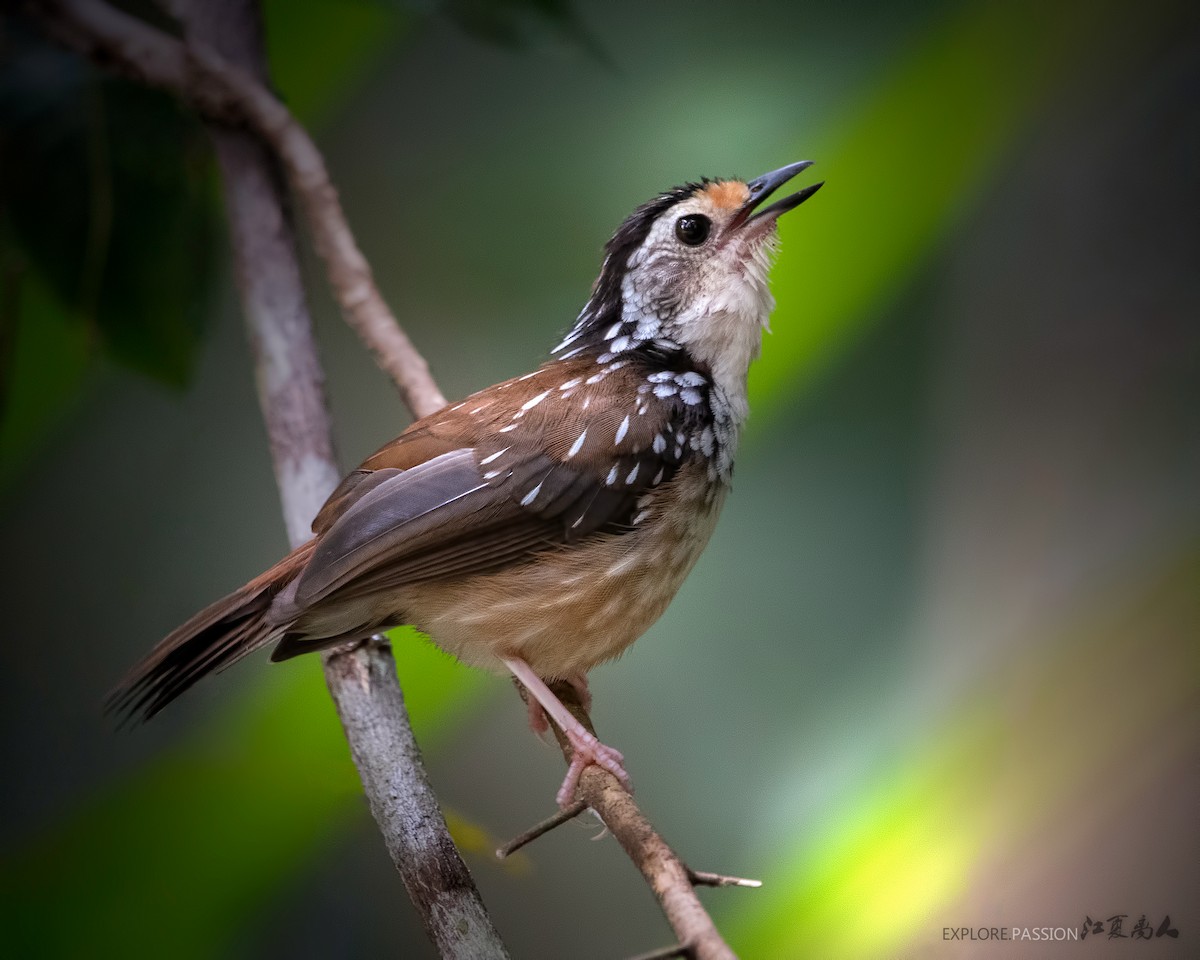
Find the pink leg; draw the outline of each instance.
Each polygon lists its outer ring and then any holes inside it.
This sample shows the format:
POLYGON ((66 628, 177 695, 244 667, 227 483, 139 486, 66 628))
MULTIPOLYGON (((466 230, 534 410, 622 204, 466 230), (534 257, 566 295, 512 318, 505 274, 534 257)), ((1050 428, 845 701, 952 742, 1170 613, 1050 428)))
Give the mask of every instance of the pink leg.
MULTIPOLYGON (((560 807, 565 808, 572 803, 581 773, 589 765, 594 764, 614 775, 626 789, 630 789, 630 780, 623 766, 623 756, 616 750, 605 745, 581 725, 543 681, 524 661, 518 658, 504 658, 503 662, 525 687, 546 713, 565 733, 573 749, 573 756, 566 776, 556 798, 560 807)), ((569 680, 576 687, 580 681, 586 693, 586 680, 580 677, 569 680)))
MULTIPOLYGON (((528 720, 531 729, 543 742, 549 730, 549 718, 537 699, 531 697, 527 702, 528 720)), ((585 673, 575 673, 563 679, 575 689, 583 708, 590 712, 592 703, 592 697, 585 673)))

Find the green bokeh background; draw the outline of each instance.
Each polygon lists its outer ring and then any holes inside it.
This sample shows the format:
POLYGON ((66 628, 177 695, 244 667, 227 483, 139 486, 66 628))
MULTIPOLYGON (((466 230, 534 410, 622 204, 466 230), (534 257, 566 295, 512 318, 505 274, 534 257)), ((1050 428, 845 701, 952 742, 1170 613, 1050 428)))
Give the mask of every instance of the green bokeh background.
MULTIPOLYGON (((1061 957, 1062 944, 966 945, 942 939, 949 926, 1073 927, 1089 916, 1170 917, 1181 936, 1137 944, 1138 956, 1191 957, 1200 928, 1197 846, 1200 589, 1199 398, 1200 21, 1186 3, 1090 3, 578 3, 567 18, 512 4, 518 44, 468 31, 467 5, 411 8, 383 3, 281 0, 266 5, 272 72, 280 93, 317 134, 382 289, 452 397, 530 368, 571 321, 590 284, 607 231, 653 191, 702 175, 751 175, 808 156, 827 188, 783 223, 773 328, 752 379, 753 410, 733 496, 712 546, 667 616, 620 662, 595 672, 596 724, 626 755, 644 808, 694 867, 761 877, 764 889, 705 891, 703 896, 745 958, 1061 957)), ((98 713, 103 690, 154 640, 201 605, 268 565, 285 547, 220 230, 187 387, 173 390, 131 370, 33 269, 22 275, 0 443, 7 641, 2 645, 4 805, 0 907, 13 956, 432 957, 374 832, 315 662, 242 664, 136 732, 115 734, 98 713)), ((561 762, 531 737, 508 685, 459 667, 413 636, 395 632, 399 671, 434 781, 514 957, 621 958, 670 942, 668 929, 613 841, 572 826, 503 867, 490 849, 547 812, 561 762)), ((344 464, 358 461, 407 422, 393 391, 340 322, 314 263, 309 275, 344 464)), ((1130 942, 1089 939, 1074 950, 1122 957, 1130 942)), ((7 233, 4 265, 22 255, 7 233)))

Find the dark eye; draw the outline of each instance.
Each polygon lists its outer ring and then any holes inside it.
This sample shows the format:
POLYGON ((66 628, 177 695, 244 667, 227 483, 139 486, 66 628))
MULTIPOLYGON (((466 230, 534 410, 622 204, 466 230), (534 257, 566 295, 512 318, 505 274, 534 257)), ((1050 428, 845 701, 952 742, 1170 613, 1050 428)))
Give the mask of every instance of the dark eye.
POLYGON ((697 214, 680 217, 677 221, 675 227, 676 237, 683 243, 690 246, 697 246, 703 243, 708 238, 711 226, 710 218, 697 214))

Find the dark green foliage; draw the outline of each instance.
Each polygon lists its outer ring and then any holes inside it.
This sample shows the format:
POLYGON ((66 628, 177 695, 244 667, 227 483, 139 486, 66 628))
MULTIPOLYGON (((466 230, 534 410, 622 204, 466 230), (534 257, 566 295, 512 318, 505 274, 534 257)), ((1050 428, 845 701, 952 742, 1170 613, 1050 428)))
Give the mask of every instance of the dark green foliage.
POLYGON ((62 51, 10 21, 0 71, 0 182, 5 184, 0 227, 30 269, 53 291, 73 322, 86 325, 96 344, 120 362, 175 387, 186 383, 199 338, 214 235, 210 150, 202 126, 166 95, 102 75, 78 57, 62 51))
POLYGON ((441 0, 440 11, 465 32, 485 41, 516 48, 526 46, 540 34, 556 36, 583 49, 598 59, 606 60, 604 52, 578 15, 575 5, 567 0, 441 0))

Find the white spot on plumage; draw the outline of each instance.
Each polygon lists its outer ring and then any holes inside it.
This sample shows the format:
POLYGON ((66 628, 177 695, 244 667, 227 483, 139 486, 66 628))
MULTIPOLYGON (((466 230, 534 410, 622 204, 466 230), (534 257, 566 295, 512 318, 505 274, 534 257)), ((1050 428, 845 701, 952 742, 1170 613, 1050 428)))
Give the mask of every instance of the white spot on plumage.
MULTIPOLYGON (((580 337, 583 331, 582 326, 578 325, 569 332, 558 345, 551 352, 556 353, 580 337)), ((583 319, 582 312, 579 319, 583 319)))
POLYGON ((650 511, 647 509, 643 509, 634 516, 631 524, 636 525, 640 523, 649 515, 650 511))
POLYGON ((634 467, 627 476, 625 481, 626 485, 632 485, 635 481, 639 471, 640 463, 635 463, 634 467))
POLYGON ((537 375, 539 371, 535 371, 521 376, 517 378, 519 382, 525 381, 537 375))
POLYGON ((651 383, 661 383, 673 380, 675 376, 671 371, 659 371, 648 375, 647 380, 651 383))
POLYGON ((605 340, 611 340, 619 334, 623 325, 623 321, 618 321, 612 325, 602 338, 605 340))
POLYGON ((666 442, 664 438, 661 434, 656 434, 653 440, 652 445, 653 451, 658 454, 662 454, 666 448, 666 442))
POLYGON ((688 405, 698 405, 702 400, 702 396, 695 388, 685 387, 679 393, 681 399, 688 405))
POLYGON ((521 410, 526 411, 536 406, 550 394, 551 390, 546 390, 527 401, 522 405, 521 410))
POLYGON ((630 338, 626 336, 621 336, 613 340, 611 344, 611 348, 614 353, 620 353, 630 348, 630 338))
POLYGON ((521 506, 528 506, 535 500, 542 486, 542 482, 540 482, 524 496, 520 502, 521 506))
POLYGON ((485 480, 490 480, 494 479, 499 476, 504 471, 498 469, 497 470, 487 471, 483 476, 485 480))
POLYGON ((576 377, 561 384, 558 389, 561 391, 566 391, 571 390, 583 382, 583 378, 576 377))
POLYGON ((587 429, 585 428, 575 441, 568 451, 567 456, 568 459, 574 457, 581 449, 587 435, 587 429))
POLYGON ((632 335, 636 340, 644 342, 655 338, 659 335, 661 328, 661 322, 657 316, 650 315, 648 316, 643 316, 639 321, 632 335))
POLYGON ((504 427, 500 428, 498 432, 505 433, 509 432, 516 429, 520 424, 512 423, 504 427))
POLYGON ((606 481, 606 485, 611 486, 615 483, 618 475, 618 466, 614 464, 607 475, 606 481))
POLYGON ((480 465, 486 465, 496 460, 512 447, 506 447, 488 456, 480 461, 480 465))
POLYGON ((629 415, 625 415, 616 432, 614 445, 619 445, 626 435, 630 425, 630 419, 629 415))
POLYGON ((654 386, 653 393, 663 400, 676 394, 676 387, 672 384, 664 383, 660 383, 654 386))
POLYGON ((607 376, 608 371, 605 369, 587 378, 588 379, 584 382, 589 385, 593 385, 602 381, 607 376))
POLYGON ((652 486, 657 486, 661 481, 664 475, 664 468, 660 467, 652 481, 652 486))
POLYGON ((641 553, 637 551, 629 551, 619 560, 608 568, 605 573, 605 577, 614 577, 619 576, 627 571, 632 567, 638 564, 641 559, 641 553))
POLYGON ((694 371, 684 371, 675 377, 676 382, 681 386, 690 387, 694 387, 704 385, 707 381, 702 375, 694 371))

